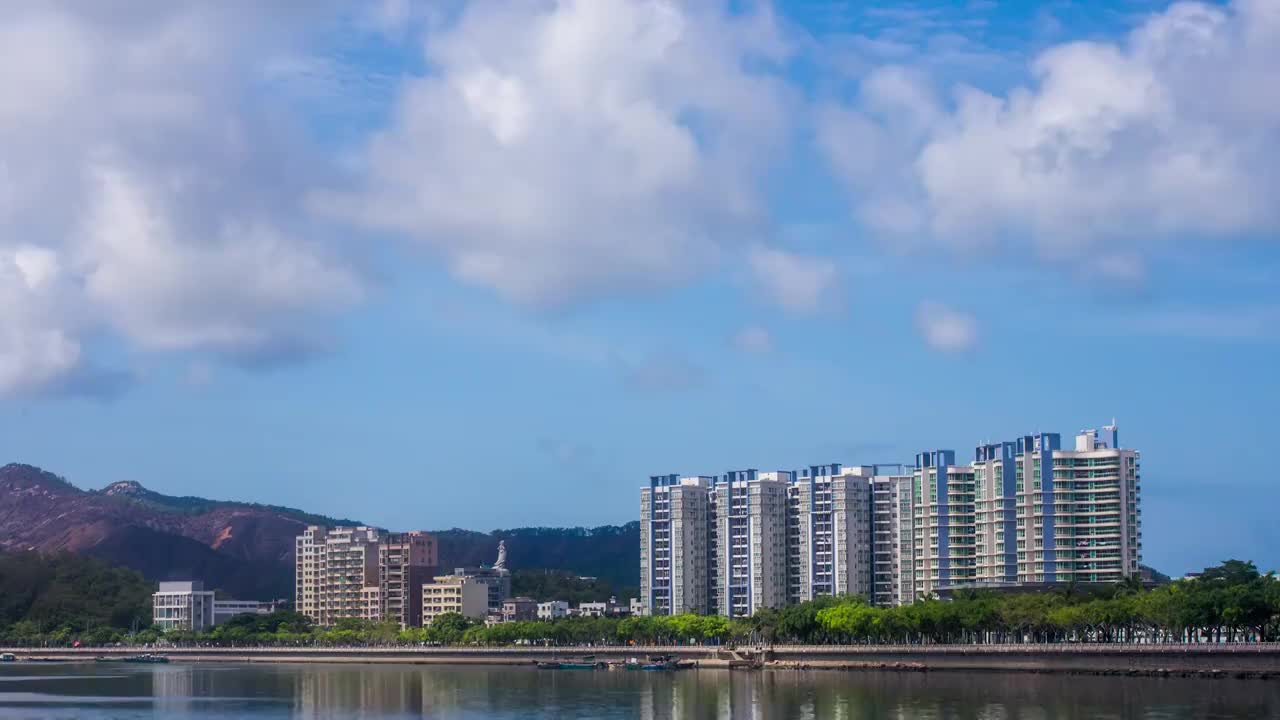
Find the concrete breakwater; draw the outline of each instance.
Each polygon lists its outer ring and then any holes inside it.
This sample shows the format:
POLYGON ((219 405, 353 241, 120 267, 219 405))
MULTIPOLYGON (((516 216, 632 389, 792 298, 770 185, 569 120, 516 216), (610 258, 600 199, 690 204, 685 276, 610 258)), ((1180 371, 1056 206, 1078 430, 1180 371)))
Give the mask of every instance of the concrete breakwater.
MULTIPOLYGON (((478 648, 444 647, 250 648, 212 648, 206 647, 150 649, 168 656, 173 662, 300 663, 368 663, 528 665, 541 660, 563 660, 589 655, 606 662, 622 662, 632 658, 665 655, 696 662, 702 668, 742 667, 787 670, 813 670, 982 671, 1118 675, 1280 678, 1280 643, 1237 645, 1052 645, 806 646, 780 645, 767 648, 679 646, 624 647, 616 646, 478 648)), ((20 660, 89 661, 98 656, 127 656, 146 651, 138 648, 20 649, 0 649, 17 655, 20 660)))

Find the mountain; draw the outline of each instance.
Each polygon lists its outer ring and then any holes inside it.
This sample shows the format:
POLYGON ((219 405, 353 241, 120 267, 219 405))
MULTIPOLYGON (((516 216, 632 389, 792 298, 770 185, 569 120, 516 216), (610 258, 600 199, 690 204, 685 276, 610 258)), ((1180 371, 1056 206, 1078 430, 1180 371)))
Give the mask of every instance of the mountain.
POLYGON ((332 519, 282 507, 167 496, 148 490, 136 482, 113 483, 100 491, 81 490, 60 477, 29 465, 11 464, 0 468, 0 549, 74 552, 140 571, 151 580, 198 578, 241 599, 266 599, 292 597, 293 589, 294 538, 309 524, 353 524, 351 520, 332 519))
MULTIPOLYGON (((171 579, 203 579, 208 587, 220 589, 239 599, 292 598, 295 539, 307 525, 360 525, 358 521, 321 516, 293 508, 190 497, 167 496, 130 481, 112 483, 101 490, 83 490, 52 473, 27 465, 11 464, 0 468, 0 550, 70 551, 136 570, 152 581, 171 579)), ((561 570, 578 575, 599 577, 620 589, 639 584, 639 522, 595 528, 521 528, 484 533, 459 529, 437 531, 442 569, 494 563, 499 541, 507 542, 508 567, 515 569, 561 570)))

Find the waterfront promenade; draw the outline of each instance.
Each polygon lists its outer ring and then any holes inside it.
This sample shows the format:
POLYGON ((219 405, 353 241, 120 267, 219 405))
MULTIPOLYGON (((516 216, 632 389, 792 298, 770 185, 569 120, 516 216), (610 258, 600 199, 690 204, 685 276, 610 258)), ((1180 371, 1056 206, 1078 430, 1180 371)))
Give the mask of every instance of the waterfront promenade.
MULTIPOLYGON (((195 647, 150 649, 165 654, 175 662, 297 663, 379 663, 485 665, 524 665, 541 660, 592 655, 605 662, 652 655, 673 655, 708 668, 729 667, 733 660, 760 660, 766 669, 889 669, 909 671, 942 671, 946 670, 1137 675, 1182 675, 1280 678, 1280 643, 1248 644, 1153 644, 869 645, 777 645, 770 648, 695 646, 440 647, 270 647, 236 648, 195 647)), ((0 648, 0 652, 12 652, 20 658, 76 662, 103 656, 124 656, 144 652, 137 648, 0 648)))

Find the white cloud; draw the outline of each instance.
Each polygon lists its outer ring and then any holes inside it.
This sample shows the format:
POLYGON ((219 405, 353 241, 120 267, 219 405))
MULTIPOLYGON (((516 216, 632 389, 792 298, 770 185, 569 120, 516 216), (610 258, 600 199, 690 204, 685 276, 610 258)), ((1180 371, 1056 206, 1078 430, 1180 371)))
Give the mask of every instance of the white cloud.
POLYGON ((93 174, 92 205, 86 217, 83 243, 79 246, 87 297, 106 312, 109 321, 144 347, 163 350, 205 349, 246 357, 273 352, 273 344, 306 345, 291 322, 298 313, 333 305, 340 306, 359 300, 361 287, 346 269, 328 262, 270 223, 240 224, 229 221, 215 227, 188 230, 202 235, 181 235, 166 212, 168 205, 136 177, 112 168, 97 168, 93 174))
POLYGON ((659 0, 558 0, 557 2, 474 3, 455 21, 429 31, 425 46, 430 72, 405 84, 392 125, 369 143, 363 192, 319 198, 317 204, 366 226, 404 234, 441 255, 461 280, 491 288, 517 301, 544 306, 598 293, 670 284, 714 264, 725 245, 758 233, 757 183, 765 159, 784 134, 783 83, 776 75, 758 71, 785 51, 766 12, 730 13, 721 8, 659 0))
POLYGON ((926 343, 935 350, 951 353, 966 351, 973 347, 977 339, 977 324, 972 316, 937 303, 925 302, 917 307, 916 320, 917 327, 926 343))
POLYGON ((255 88, 268 57, 293 52, 291 36, 277 28, 309 28, 330 10, 325 2, 309 4, 305 9, 243 2, 210 3, 175 1, 105 5, 73 2, 9 3, 0 8, 0 45, 7 55, 0 67, 0 325, 0 395, 70 387, 120 375, 97 370, 83 338, 108 331, 127 344, 149 349, 182 350, 242 359, 282 357, 315 341, 313 317, 359 299, 362 283, 299 212, 304 189, 319 173, 287 119, 289 110, 255 88))
POLYGON ((970 87, 958 88, 951 108, 943 104, 927 78, 899 68, 881 68, 868 76, 854 105, 826 107, 819 115, 820 138, 836 170, 852 192, 861 221, 895 242, 935 242, 958 248, 1015 246, 1030 241, 1038 258, 1087 264, 1095 253, 1112 258, 1101 263, 1116 276, 1140 276, 1141 258, 1163 241, 1188 237, 1225 237, 1272 232, 1280 226, 1280 94, 1272 90, 1280 60, 1280 6, 1272 0, 1239 0, 1227 7, 1182 2, 1142 22, 1122 43, 1078 42, 1051 47, 1036 58, 1030 68, 1035 84, 995 96, 970 87))
POLYGON ((81 359, 81 345, 69 329, 61 299, 64 287, 59 274, 56 256, 41 248, 26 245, 7 249, 0 244, 0 397, 52 383, 78 366, 81 359))
POLYGON ((732 339, 731 345, 741 352, 752 354, 766 354, 772 352, 774 348, 773 336, 764 328, 759 326, 749 326, 740 330, 732 339))
POLYGON ((837 276, 834 262, 824 258, 801 256, 769 248, 757 247, 752 250, 748 258, 755 282, 778 304, 792 311, 807 312, 818 309, 837 276))

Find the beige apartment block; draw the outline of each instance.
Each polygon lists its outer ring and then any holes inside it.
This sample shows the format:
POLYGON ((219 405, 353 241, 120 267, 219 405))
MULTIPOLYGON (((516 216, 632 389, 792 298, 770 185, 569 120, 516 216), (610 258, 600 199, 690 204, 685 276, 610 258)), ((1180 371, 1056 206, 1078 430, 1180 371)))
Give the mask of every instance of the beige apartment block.
POLYGON ((444 575, 434 577, 434 582, 422 585, 422 620, 424 626, 430 626, 438 616, 455 613, 474 619, 483 620, 488 613, 488 586, 472 577, 456 575, 444 575))
POLYGON ((377 588, 379 584, 378 548, 381 534, 376 528, 362 527, 337 527, 328 531, 325 540, 325 557, 320 594, 320 624, 328 626, 343 618, 379 619, 380 613, 371 611, 366 588, 377 588))
POLYGON ((391 533, 368 527, 335 527, 309 526, 295 541, 295 597, 297 610, 319 625, 331 625, 344 618, 394 622, 404 627, 421 625, 421 586, 436 573, 438 547, 436 537, 424 532, 391 533))
POLYGON ((315 624, 320 624, 322 619, 321 600, 326 564, 326 544, 327 528, 320 526, 308 526, 301 536, 297 536, 295 544, 295 610, 311 619, 315 624))

